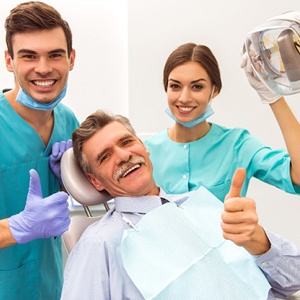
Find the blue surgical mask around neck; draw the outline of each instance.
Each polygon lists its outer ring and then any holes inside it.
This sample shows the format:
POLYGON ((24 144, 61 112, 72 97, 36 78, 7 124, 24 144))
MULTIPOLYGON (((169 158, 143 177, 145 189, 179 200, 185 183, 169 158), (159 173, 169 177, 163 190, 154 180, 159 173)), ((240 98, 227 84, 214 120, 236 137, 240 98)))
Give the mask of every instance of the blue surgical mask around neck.
POLYGON ((189 122, 182 122, 177 119, 171 112, 169 107, 167 107, 165 111, 172 119, 178 123, 179 123, 184 126, 190 128, 202 122, 212 115, 214 112, 210 105, 209 105, 203 114, 194 120, 189 122))
POLYGON ((66 84, 61 92, 57 97, 58 98, 54 99, 51 103, 40 103, 36 101, 31 97, 21 88, 20 89, 17 96, 16 101, 30 108, 37 110, 43 110, 48 111, 54 109, 57 104, 65 97, 67 88, 67 84, 66 84))
MULTIPOLYGON (((165 112, 175 121, 188 128, 194 127, 196 125, 204 121, 214 113, 213 109, 211 107, 210 102, 208 106, 206 109, 203 114, 194 120, 189 122, 182 122, 177 119, 172 113, 169 107, 166 108, 165 112)), ((214 93, 214 86, 210 97, 210 101, 211 101, 213 93, 214 93)))

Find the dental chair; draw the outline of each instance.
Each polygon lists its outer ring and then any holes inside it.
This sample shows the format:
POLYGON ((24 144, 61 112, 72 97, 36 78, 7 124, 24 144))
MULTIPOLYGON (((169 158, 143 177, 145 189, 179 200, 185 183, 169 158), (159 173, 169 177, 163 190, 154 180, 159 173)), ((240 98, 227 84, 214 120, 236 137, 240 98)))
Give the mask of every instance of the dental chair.
POLYGON ((93 217, 91 212, 88 206, 93 206, 103 204, 107 212, 110 208, 106 201, 111 200, 111 196, 107 193, 97 191, 84 174, 74 157, 73 148, 69 148, 63 155, 61 161, 61 177, 66 190, 72 198, 82 205, 86 215, 77 215, 71 216, 71 222, 68 231, 65 232, 62 237, 67 253, 70 253, 84 231, 89 225, 101 219, 102 216, 93 217))

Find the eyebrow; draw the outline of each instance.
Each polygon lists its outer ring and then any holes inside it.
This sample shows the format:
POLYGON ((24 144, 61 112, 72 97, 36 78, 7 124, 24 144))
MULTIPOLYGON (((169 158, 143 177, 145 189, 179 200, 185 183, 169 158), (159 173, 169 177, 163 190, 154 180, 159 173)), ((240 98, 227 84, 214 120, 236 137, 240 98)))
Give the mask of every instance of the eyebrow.
MULTIPOLYGON (((110 148, 111 147, 106 147, 106 148, 99 152, 96 157, 96 162, 99 163, 100 159, 110 148)), ((118 141, 118 143, 122 143, 125 140, 129 138, 136 138, 131 134, 126 134, 122 136, 118 141)))
MULTIPOLYGON (((206 79, 202 78, 197 79, 190 82, 192 83, 196 83, 200 81, 205 81, 206 83, 206 79)), ((181 81, 170 78, 169 81, 173 81, 177 83, 181 83, 179 82, 181 81)))
MULTIPOLYGON (((37 54, 37 52, 29 49, 20 49, 17 53, 18 55, 23 54, 37 54)), ((59 53, 61 53, 66 54, 66 50, 61 48, 57 48, 59 49, 55 49, 48 52, 48 54, 59 53)))

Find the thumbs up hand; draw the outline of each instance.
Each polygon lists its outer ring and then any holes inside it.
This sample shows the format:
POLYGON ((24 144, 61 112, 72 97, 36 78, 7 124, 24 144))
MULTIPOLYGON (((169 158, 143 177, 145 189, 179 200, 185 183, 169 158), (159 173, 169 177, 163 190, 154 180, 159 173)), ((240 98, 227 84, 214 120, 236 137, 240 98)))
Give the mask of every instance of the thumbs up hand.
POLYGON ((30 181, 25 208, 22 212, 9 218, 9 224, 11 232, 14 238, 19 244, 23 244, 35 239, 52 237, 62 235, 67 230, 70 223, 68 204, 67 200, 69 196, 63 192, 58 192, 43 199, 39 175, 33 168, 30 172, 30 181))
POLYGON ((224 210, 222 214, 222 222, 221 226, 223 231, 223 237, 228 240, 232 240, 236 245, 244 247, 248 252, 254 255, 259 255, 266 252, 270 249, 270 243, 263 228, 258 223, 258 216, 256 210, 256 204, 254 200, 250 198, 240 196, 241 189, 246 175, 245 169, 239 168, 236 171, 232 179, 231 188, 224 201, 224 210))

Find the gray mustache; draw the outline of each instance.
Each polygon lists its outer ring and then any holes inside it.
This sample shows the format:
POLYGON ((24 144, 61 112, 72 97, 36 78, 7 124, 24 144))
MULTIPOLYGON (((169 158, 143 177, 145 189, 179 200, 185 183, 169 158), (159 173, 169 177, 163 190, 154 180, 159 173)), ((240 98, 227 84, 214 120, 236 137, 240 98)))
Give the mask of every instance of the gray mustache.
POLYGON ((143 157, 139 156, 134 156, 136 157, 132 157, 129 161, 125 163, 115 172, 113 176, 114 180, 118 181, 122 174, 134 166, 138 164, 141 164, 145 163, 145 159, 143 157))

